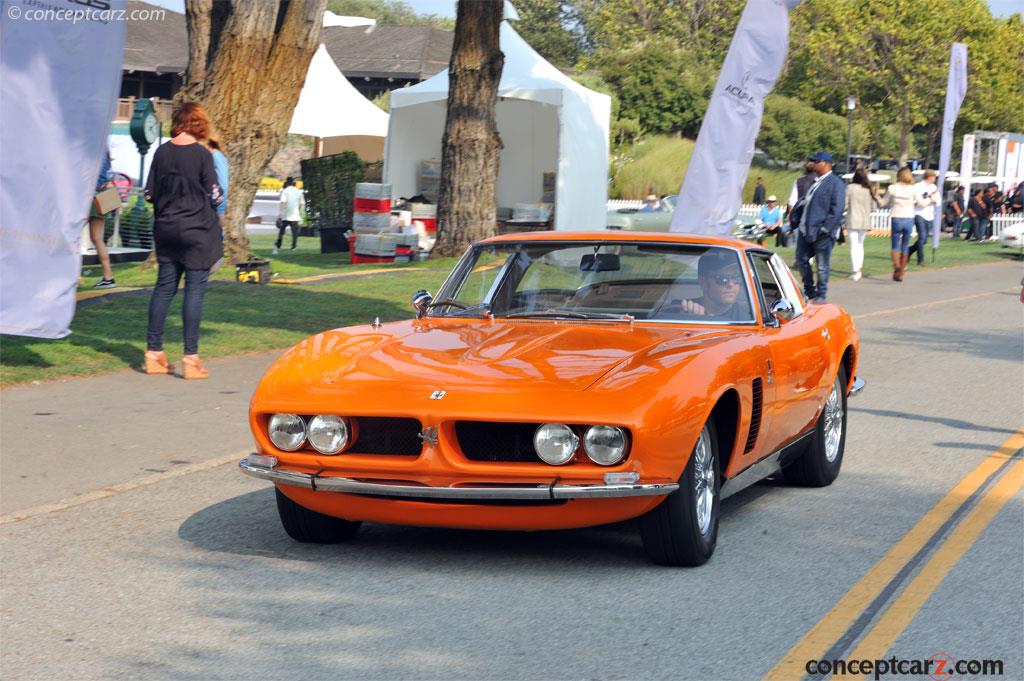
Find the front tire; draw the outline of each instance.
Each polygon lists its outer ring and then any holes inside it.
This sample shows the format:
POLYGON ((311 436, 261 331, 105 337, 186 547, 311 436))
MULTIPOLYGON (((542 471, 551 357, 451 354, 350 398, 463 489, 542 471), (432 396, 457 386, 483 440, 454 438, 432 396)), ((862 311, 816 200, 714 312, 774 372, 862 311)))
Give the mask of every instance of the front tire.
POLYGON ((663 502, 640 519, 640 528, 644 547, 650 559, 656 564, 672 566, 698 566, 704 564, 712 555, 716 546, 720 507, 718 445, 713 422, 709 419, 702 429, 686 467, 679 481, 679 488, 667 497, 663 502))
POLYGON ((847 413, 846 379, 844 370, 840 369, 834 381, 807 447, 804 451, 794 462, 783 469, 782 473, 787 482, 797 485, 811 487, 821 487, 830 485, 837 477, 841 468, 845 447, 847 413))
POLYGON ((322 514, 305 508, 292 500, 275 487, 276 501, 280 519, 285 530, 292 539, 305 543, 333 544, 346 542, 353 538, 362 524, 322 514))

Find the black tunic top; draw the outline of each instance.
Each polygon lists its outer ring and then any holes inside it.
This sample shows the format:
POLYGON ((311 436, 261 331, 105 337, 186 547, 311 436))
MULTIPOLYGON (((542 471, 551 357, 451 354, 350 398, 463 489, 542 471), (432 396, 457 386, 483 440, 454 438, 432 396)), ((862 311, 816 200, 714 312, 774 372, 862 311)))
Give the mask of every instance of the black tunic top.
POLYGON ((186 269, 210 269, 223 254, 218 218, 214 208, 222 199, 222 193, 218 183, 211 153, 198 143, 183 145, 167 143, 160 146, 154 154, 145 191, 147 200, 154 204, 154 239, 158 262, 175 262, 183 264, 186 269))

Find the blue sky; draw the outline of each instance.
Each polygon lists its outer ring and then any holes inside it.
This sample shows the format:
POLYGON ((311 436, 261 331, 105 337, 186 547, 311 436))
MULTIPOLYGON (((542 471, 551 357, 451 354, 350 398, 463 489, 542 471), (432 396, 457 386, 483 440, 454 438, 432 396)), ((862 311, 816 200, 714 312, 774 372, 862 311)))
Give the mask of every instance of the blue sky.
MULTIPOLYGON (((403 0, 421 14, 437 14, 443 16, 455 16, 455 0, 403 0)), ((1013 13, 1022 11, 1022 0, 986 0, 994 16, 1006 17, 1013 13)), ((149 2, 179 12, 184 12, 184 0, 146 0, 149 2)))

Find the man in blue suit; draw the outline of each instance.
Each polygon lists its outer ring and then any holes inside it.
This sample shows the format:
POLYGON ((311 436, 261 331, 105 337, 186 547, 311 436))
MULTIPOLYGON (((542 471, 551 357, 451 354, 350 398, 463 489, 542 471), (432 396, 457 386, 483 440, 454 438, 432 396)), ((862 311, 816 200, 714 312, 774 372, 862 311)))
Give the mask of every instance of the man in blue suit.
POLYGON ((845 208, 845 182, 832 173, 833 159, 828 152, 819 152, 810 158, 817 178, 797 208, 801 209, 796 229, 796 265, 803 279, 805 294, 816 303, 826 302, 832 248, 839 235, 845 208), (818 280, 816 285, 810 262, 811 257, 817 260, 818 280))

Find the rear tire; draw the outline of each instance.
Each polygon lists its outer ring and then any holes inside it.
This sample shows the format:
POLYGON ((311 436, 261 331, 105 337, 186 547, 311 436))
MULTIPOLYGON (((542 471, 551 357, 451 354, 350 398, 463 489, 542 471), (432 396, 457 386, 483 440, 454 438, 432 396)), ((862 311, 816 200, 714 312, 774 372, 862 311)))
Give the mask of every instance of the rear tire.
POLYGON ((326 515, 307 509, 289 498, 275 487, 276 501, 280 519, 285 530, 292 539, 306 543, 333 544, 349 541, 357 532, 361 523, 326 515))
POLYGON ((795 461, 782 470, 785 480, 791 484, 810 487, 821 487, 830 485, 837 477, 841 468, 845 448, 847 400, 845 371, 841 368, 834 380, 833 385, 806 449, 795 461))
POLYGON ((703 428, 685 469, 679 480, 679 488, 665 498, 663 502, 639 519, 644 549, 655 564, 671 566, 700 566, 712 556, 716 545, 719 520, 719 466, 718 445, 713 422, 710 418, 703 428))

